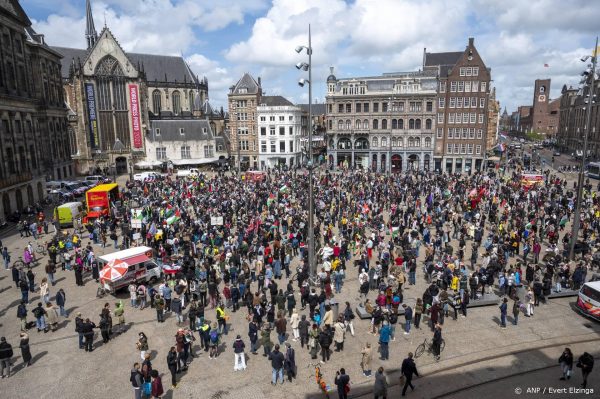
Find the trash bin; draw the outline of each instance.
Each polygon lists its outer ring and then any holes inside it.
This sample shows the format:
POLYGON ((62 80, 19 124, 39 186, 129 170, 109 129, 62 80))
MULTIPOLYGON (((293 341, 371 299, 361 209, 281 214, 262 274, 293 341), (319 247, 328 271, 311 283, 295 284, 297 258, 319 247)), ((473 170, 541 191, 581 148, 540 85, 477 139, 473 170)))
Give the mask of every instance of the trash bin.
POLYGON ((333 314, 333 318, 334 322, 337 321, 339 313, 339 304, 335 299, 331 299, 329 304, 332 310, 333 314))

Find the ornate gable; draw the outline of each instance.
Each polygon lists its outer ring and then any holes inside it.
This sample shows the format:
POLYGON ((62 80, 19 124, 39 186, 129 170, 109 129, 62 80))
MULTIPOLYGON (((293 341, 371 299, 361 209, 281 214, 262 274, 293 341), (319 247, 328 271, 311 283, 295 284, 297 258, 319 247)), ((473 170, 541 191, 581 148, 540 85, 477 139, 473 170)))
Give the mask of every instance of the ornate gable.
POLYGON ((94 46, 89 52, 84 64, 83 73, 87 76, 95 75, 100 72, 102 74, 111 74, 112 71, 118 71, 120 75, 135 79, 139 77, 139 72, 130 60, 127 55, 116 40, 108 28, 104 28, 94 46))

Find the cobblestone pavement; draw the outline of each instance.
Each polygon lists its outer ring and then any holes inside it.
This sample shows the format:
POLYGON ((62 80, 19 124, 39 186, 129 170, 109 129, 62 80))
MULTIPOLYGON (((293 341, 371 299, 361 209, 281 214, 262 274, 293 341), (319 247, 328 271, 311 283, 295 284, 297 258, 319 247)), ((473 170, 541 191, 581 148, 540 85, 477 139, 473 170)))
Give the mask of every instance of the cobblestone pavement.
MULTIPOLYGON (((79 351, 73 320, 78 311, 98 323, 100 311, 105 302, 115 302, 115 297, 95 298, 97 283, 87 278, 85 287, 76 287, 73 273, 57 271, 57 285, 51 288, 51 298, 60 287, 66 291, 69 318, 61 319, 57 332, 40 333, 30 330, 30 341, 34 364, 23 369, 18 346, 19 323, 15 313, 21 295, 13 285, 10 271, 1 270, 0 275, 0 335, 5 336, 15 350, 13 376, 0 382, 1 398, 124 398, 134 396, 129 381, 129 371, 133 363, 141 360, 135 345, 139 331, 144 331, 148 337, 154 367, 162 373, 167 398, 247 399, 319 397, 309 354, 296 342, 291 342, 296 351, 298 370, 297 380, 272 387, 270 362, 260 355, 247 355, 248 368, 241 372, 233 372, 234 355, 231 346, 236 334, 240 334, 249 348, 244 311, 232 314, 230 334, 224 338, 217 360, 209 360, 207 354, 194 345, 195 357, 187 373, 181 374, 178 388, 171 391, 166 363, 167 350, 173 345, 177 327, 174 318, 169 316, 164 324, 156 324, 154 309, 137 310, 130 307, 127 292, 119 295, 125 304, 128 330, 105 344, 96 336, 94 353, 79 351)), ((600 332, 599 325, 582 317, 572 309, 575 298, 563 298, 550 301, 536 309, 535 317, 522 317, 518 325, 501 330, 498 325, 499 310, 494 306, 469 310, 468 317, 445 321, 444 330, 446 348, 440 362, 436 363, 431 356, 424 355, 417 360, 417 367, 434 372, 462 359, 485 358, 491 349, 509 348, 517 343, 534 347, 556 339, 567 340, 600 332)), ((360 367, 360 349, 368 341, 377 349, 377 337, 368 333, 369 321, 355 319, 356 337, 347 336, 343 353, 333 353, 331 360, 321 367, 326 381, 332 385, 336 370, 345 367, 354 385, 353 395, 373 385, 373 378, 363 377, 360 367)), ((380 361, 374 351, 373 371, 381 365, 390 370, 399 368, 403 358, 426 338, 430 339, 432 335, 424 322, 422 328, 404 336, 397 328, 395 341, 390 344, 390 361, 380 361)), ((335 297, 338 302, 358 303, 357 270, 350 265, 343 292, 335 297)), ((13 260, 18 258, 27 242, 14 234, 3 238, 3 244, 11 251, 13 260)), ((426 287, 422 273, 418 271, 417 285, 406 288, 404 301, 412 305, 426 287)), ((48 259, 42 258, 35 268, 37 283, 44 277, 43 267, 48 259)), ((114 251, 111 245, 104 249, 94 246, 97 255, 114 251)), ((215 320, 215 310, 206 309, 206 318, 215 320)), ((39 296, 36 292, 32 301, 37 303, 39 296)), ((285 288, 285 279, 277 282, 285 288)), ((468 245, 466 260, 471 253, 468 245)))

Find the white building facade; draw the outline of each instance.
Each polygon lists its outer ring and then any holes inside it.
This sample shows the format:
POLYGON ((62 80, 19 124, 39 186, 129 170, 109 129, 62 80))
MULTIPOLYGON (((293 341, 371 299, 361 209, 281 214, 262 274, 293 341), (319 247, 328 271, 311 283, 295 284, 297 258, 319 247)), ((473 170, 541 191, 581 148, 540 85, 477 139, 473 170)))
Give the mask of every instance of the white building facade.
POLYGON ((302 127, 301 123, 302 119, 302 109, 296 106, 281 96, 262 96, 261 103, 257 108, 258 124, 259 158, 260 170, 266 170, 271 168, 280 167, 284 165, 290 168, 296 167, 300 164, 302 155, 301 148, 302 127))

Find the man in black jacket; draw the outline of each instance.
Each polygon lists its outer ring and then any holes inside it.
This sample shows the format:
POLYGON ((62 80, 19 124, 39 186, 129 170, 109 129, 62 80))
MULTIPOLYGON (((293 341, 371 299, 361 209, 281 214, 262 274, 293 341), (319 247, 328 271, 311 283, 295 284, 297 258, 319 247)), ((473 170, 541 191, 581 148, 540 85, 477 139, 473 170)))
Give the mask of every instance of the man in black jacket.
POLYGON ((330 346, 332 342, 332 335, 330 331, 328 326, 325 326, 323 330, 319 333, 319 343, 321 347, 321 353, 323 362, 329 361, 330 357, 330 346))
POLYGON ((177 372, 178 358, 177 354, 176 349, 173 345, 169 350, 167 357, 167 363, 171 376, 172 388, 176 388, 177 386, 176 374, 177 372))
POLYGON ((6 378, 10 377, 11 367, 11 359, 13 356, 13 350, 11 345, 7 342, 5 337, 0 337, 0 361, 2 378, 6 378), (6 367, 7 371, 6 376, 4 371, 6 367))
POLYGON ((271 360, 272 370, 272 385, 276 385, 279 378, 282 384, 284 383, 283 372, 284 363, 285 359, 284 355, 279 351, 280 347, 278 344, 276 344, 273 351, 269 354, 268 359, 271 360))
POLYGON ((411 390, 414 390, 414 386, 412 384, 412 379, 413 375, 419 376, 415 363, 413 359, 413 355, 410 351, 407 358, 403 360, 401 368, 401 375, 405 377, 405 382, 402 393, 402 396, 405 396, 408 385, 411 387, 411 390))
POLYGON ((87 318, 86 318, 84 322, 81 324, 80 329, 83 334, 85 341, 85 352, 93 352, 93 345, 94 333, 93 329, 97 326, 87 318))
POLYGON ((259 329, 255 319, 253 318, 250 322, 248 328, 248 334, 251 344, 251 353, 255 355, 259 353, 257 353, 258 331, 259 329))
POLYGON ((577 363, 577 367, 580 367, 582 372, 583 382, 581 385, 583 388, 587 388, 587 378, 593 369, 594 363, 594 357, 590 354, 588 352, 584 352, 579 358, 577 363))
MULTIPOLYGON (((347 387, 350 381, 350 377, 345 373, 345 369, 341 368, 337 373, 336 371, 336 376, 334 381, 337 387, 338 393, 338 398, 341 399, 346 399, 348 398, 347 391, 347 387)), ((349 387, 348 390, 349 392, 349 387)))

